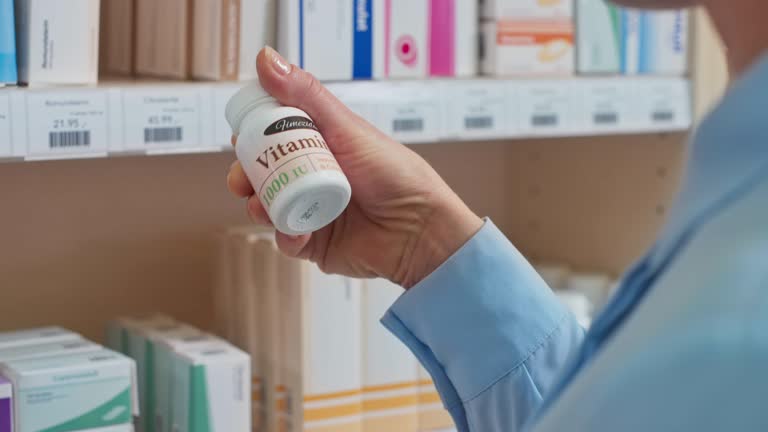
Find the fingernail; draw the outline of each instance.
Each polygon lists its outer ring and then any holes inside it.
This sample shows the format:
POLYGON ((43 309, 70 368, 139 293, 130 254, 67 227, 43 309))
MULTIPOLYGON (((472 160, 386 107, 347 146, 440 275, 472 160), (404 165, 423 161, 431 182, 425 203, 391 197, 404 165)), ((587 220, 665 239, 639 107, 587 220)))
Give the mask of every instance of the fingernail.
POLYGON ((280 75, 288 75, 291 71, 291 67, 290 63, 275 50, 269 46, 265 46, 265 53, 267 57, 270 61, 274 70, 280 75))

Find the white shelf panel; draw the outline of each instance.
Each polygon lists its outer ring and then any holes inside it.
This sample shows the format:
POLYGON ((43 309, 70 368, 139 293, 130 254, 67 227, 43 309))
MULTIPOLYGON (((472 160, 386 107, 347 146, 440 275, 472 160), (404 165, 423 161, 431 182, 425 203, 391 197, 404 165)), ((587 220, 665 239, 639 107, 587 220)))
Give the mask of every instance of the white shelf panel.
MULTIPOLYGON (((645 78, 607 77, 542 80, 505 80, 487 79, 332 83, 327 86, 352 109, 395 138, 409 144, 454 141, 556 137, 684 131, 691 126, 691 93, 689 81, 683 78, 651 77, 645 78)), ((223 114, 226 101, 243 84, 233 83, 106 83, 96 87, 78 88, 0 89, 0 160, 36 160, 99 157, 127 154, 148 154, 216 152, 229 149, 230 131, 223 114)))

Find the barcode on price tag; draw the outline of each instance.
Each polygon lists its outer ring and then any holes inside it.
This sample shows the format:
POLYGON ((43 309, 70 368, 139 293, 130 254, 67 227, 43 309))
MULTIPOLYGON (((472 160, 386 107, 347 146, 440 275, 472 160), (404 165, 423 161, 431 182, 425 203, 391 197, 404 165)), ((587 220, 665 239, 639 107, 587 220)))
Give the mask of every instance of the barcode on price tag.
POLYGON ((559 117, 555 114, 534 114, 531 119, 531 125, 535 127, 556 127, 559 123, 559 117))
POLYGON ((617 113, 613 112, 605 112, 603 113, 595 113, 593 116, 593 120, 594 124, 599 125, 613 125, 618 123, 619 117, 617 113))
POLYGON ((183 141, 183 129, 180 127, 160 127, 156 128, 144 128, 144 143, 160 143, 179 142, 183 141))
POLYGON ((198 88, 183 87, 164 89, 149 88, 126 89, 123 94, 125 123, 125 149, 153 152, 183 151, 197 149, 210 144, 201 142, 201 95, 198 88))
POLYGON ((465 124, 465 129, 470 130, 479 130, 492 129, 494 126, 494 118, 491 116, 483 116, 481 117, 466 117, 464 122, 465 124))
POLYGON ((103 90, 85 90, 74 92, 55 90, 30 90, 27 96, 28 135, 29 139, 27 157, 34 159, 86 156, 106 155, 108 147, 107 92, 103 90))
POLYGON ((69 131, 49 132, 49 149, 63 148, 84 147, 89 147, 91 144, 91 131, 88 130, 84 131, 69 131))
POLYGON ((421 118, 413 118, 409 119, 395 119, 393 122, 393 131, 397 133, 405 132, 407 133, 418 132, 422 132, 424 129, 424 120, 421 118))
POLYGON ((675 117, 675 113, 672 111, 656 111, 652 113, 652 119, 654 123, 663 123, 670 122, 674 121, 675 117))

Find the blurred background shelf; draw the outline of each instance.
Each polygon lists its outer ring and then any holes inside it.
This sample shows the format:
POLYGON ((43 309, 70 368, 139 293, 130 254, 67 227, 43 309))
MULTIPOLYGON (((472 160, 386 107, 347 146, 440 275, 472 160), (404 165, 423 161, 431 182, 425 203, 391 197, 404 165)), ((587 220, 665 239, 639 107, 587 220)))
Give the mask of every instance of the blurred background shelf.
MULTIPOLYGON (((686 131, 691 125, 691 87, 688 79, 673 77, 605 77, 587 78, 511 80, 489 79, 358 82, 330 83, 328 88, 358 114, 400 141, 411 144, 439 142, 629 134, 686 131)), ((39 160, 104 157, 119 155, 220 152, 229 148, 230 130, 222 114, 228 98, 243 84, 228 83, 159 82, 105 82, 95 87, 21 88, 0 90, 0 157, 4 160, 39 160)))

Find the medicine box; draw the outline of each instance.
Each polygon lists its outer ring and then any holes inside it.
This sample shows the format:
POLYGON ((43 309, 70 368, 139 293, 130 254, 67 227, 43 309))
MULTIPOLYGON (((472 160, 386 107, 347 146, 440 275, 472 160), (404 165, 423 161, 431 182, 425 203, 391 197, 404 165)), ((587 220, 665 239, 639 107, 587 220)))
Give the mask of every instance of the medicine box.
POLYGON ((0 375, 0 432, 13 432, 13 391, 11 383, 7 379, 0 375))
POLYGON ((240 0, 239 64, 238 79, 242 81, 257 79, 255 62, 258 52, 265 46, 275 46, 277 37, 277 26, 276 28, 278 0, 240 0))
MULTIPOLYGON (((193 0, 192 51, 192 76, 199 79, 218 80, 233 80, 238 79, 240 46, 240 11, 241 4, 240 0, 221 0, 217 1, 205 0, 193 0)), ((245 23, 249 26, 255 26, 257 23, 245 23)))
POLYGON ((538 19, 569 19, 573 16, 574 8, 573 0, 481 0, 482 18, 492 20, 515 20, 538 19))
POLYGON ((279 430, 296 431, 320 431, 359 432, 362 428, 361 416, 363 403, 361 395, 362 386, 361 313, 361 281, 323 273, 316 265, 280 256, 278 279, 281 323, 277 328, 277 339, 283 358, 276 371, 276 393, 279 430))
POLYGON ((175 353, 195 350, 221 341, 221 339, 209 334, 202 333, 192 336, 177 336, 165 337, 160 343, 155 345, 154 360, 154 382, 153 395, 155 403, 155 432, 172 432, 171 416, 172 412, 172 400, 177 396, 174 391, 174 384, 173 369, 175 365, 175 353))
POLYGON ((209 346, 177 353, 174 357, 173 377, 174 393, 171 418, 173 431, 201 431, 220 432, 251 431, 250 366, 250 359, 248 355, 231 345, 222 343, 215 343, 209 346))
POLYGON ((14 17, 14 0, 0 0, 0 87, 9 84, 16 84, 18 79, 17 74, 15 26, 14 17))
POLYGON ((192 69, 192 47, 193 35, 192 30, 194 15, 193 0, 136 0, 136 61, 135 70, 137 74, 178 79, 185 79, 190 77, 192 69))
POLYGON ((482 38, 483 46, 481 63, 483 74, 498 76, 532 75, 572 75, 575 69, 574 40, 574 31, 572 22, 567 20, 556 21, 542 20, 510 21, 487 22, 482 25, 482 38))
POLYGON ((45 357, 92 352, 102 350, 102 346, 84 339, 73 339, 75 340, 31 345, 26 345, 0 349, 0 362, 13 361, 23 359, 31 359, 45 357))
POLYGON ((640 43, 638 64, 640 74, 667 75, 683 75, 687 72, 688 62, 689 14, 686 10, 672 11, 644 12, 640 15, 639 35, 640 43))
POLYGON ((81 84, 96 83, 98 77, 100 5, 100 0, 17 0, 15 4, 17 8, 16 14, 19 81, 30 85, 81 84))
POLYGON ((267 351, 269 342, 268 330, 286 319, 276 308, 278 286, 276 284, 278 254, 273 231, 253 228, 232 238, 234 253, 232 261, 236 271, 234 282, 237 301, 235 306, 239 320, 240 336, 236 345, 251 355, 251 376, 252 416, 254 426, 265 426, 274 420, 269 415, 275 411, 267 412, 268 366, 270 362, 267 351), (270 304, 275 305, 273 311, 265 310, 270 304), (268 323, 267 316, 273 321, 268 323))
POLYGON ((402 288, 384 279, 366 280, 363 295, 363 403, 363 428, 364 432, 419 431, 419 401, 420 391, 418 363, 413 354, 380 323, 380 319, 403 292, 402 288))
POLYGON ((156 347, 166 337, 182 337, 198 335, 200 331, 188 325, 179 323, 147 325, 138 324, 128 327, 128 343, 129 351, 127 355, 135 360, 138 372, 139 392, 139 399, 141 410, 141 415, 136 424, 138 432, 155 432, 156 406, 153 384, 155 380, 154 358, 156 347))
POLYGON ((37 432, 43 430, 80 431, 132 423, 132 414, 138 414, 137 407, 135 364, 133 360, 107 349, 94 352, 43 358, 10 361, 0 365, 0 373, 13 383, 15 432, 37 432))
POLYGON ((135 23, 135 16, 136 0, 102 0, 101 11, 100 70, 107 75, 132 75, 134 71, 135 57, 135 23))
POLYGON ((616 74, 620 72, 622 36, 621 19, 621 11, 615 6, 610 4, 605 0, 577 0, 576 52, 577 56, 577 72, 584 74, 616 74))
POLYGON ((29 329, 18 331, 4 332, 0 332, 0 349, 13 348, 32 345, 79 340, 83 338, 78 334, 60 327, 42 327, 40 328, 29 329))

